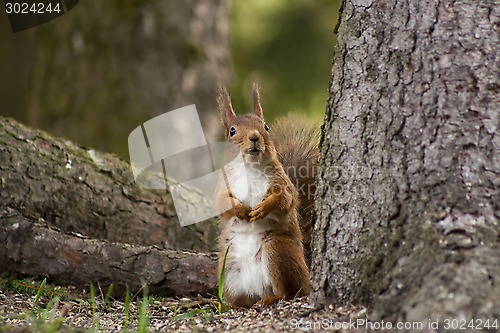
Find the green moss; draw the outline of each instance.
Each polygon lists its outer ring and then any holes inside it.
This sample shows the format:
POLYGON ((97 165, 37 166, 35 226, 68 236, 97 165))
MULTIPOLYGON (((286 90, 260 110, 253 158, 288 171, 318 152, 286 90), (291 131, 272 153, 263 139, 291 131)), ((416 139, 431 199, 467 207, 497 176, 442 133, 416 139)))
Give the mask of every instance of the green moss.
MULTIPOLYGON (((0 290, 5 293, 13 293, 34 296, 40 291, 41 282, 31 279, 18 279, 14 277, 8 276, 2 276, 0 279, 0 290)), ((43 295, 49 298, 57 297, 60 299, 64 299, 68 295, 68 291, 61 287, 49 286, 44 286, 43 291, 43 295)))

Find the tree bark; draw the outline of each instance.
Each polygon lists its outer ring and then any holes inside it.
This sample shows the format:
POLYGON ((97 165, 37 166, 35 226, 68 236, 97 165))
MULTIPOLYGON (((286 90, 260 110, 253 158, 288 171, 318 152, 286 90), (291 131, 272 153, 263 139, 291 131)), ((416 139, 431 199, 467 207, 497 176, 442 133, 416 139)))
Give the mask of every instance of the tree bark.
POLYGON ((216 263, 216 253, 210 254, 160 249, 152 246, 141 246, 101 241, 63 232, 49 227, 44 223, 34 222, 22 216, 15 216, 8 218, 3 218, 0 227, 0 271, 30 276, 37 278, 47 277, 53 283, 61 285, 88 286, 90 282, 105 288, 112 283, 114 294, 123 298, 127 285, 132 293, 138 293, 142 288, 141 277, 147 284, 150 292, 159 295, 176 296, 183 297, 200 294, 214 294, 217 286, 216 263))
MULTIPOLYGON (((321 158, 316 197, 317 219, 313 238, 312 295, 316 302, 363 303, 374 309, 372 318, 426 322, 430 319, 500 319, 500 192, 499 77, 500 52, 497 29, 500 23, 499 5, 492 1, 402 0, 353 0, 344 2, 338 33, 337 50, 334 56, 329 98, 321 145, 321 158)), ((438 331, 445 331, 442 320, 438 331)))
POLYGON ((30 129, 10 119, 0 118, 0 199, 0 220, 14 216, 22 216, 31 221, 43 220, 48 226, 75 233, 98 240, 139 245, 154 245, 160 248, 208 252, 215 249, 217 230, 215 219, 182 228, 177 218, 171 196, 165 191, 144 190, 138 187, 134 181, 129 164, 115 156, 80 147, 69 141, 52 137, 42 131, 30 129))
POLYGON ((150 284, 152 292, 169 295, 186 295, 213 291, 216 283, 214 258, 207 254, 196 254, 183 251, 192 250, 209 253, 215 249, 217 230, 215 219, 185 227, 180 226, 170 195, 166 192, 144 190, 136 186, 128 164, 114 156, 79 147, 68 141, 52 137, 41 131, 28 128, 10 119, 0 118, 0 217, 0 271, 50 277, 54 283, 85 285, 90 281, 98 282, 102 285, 113 283, 119 287, 128 284, 133 291, 140 287, 140 277, 144 276, 150 284))

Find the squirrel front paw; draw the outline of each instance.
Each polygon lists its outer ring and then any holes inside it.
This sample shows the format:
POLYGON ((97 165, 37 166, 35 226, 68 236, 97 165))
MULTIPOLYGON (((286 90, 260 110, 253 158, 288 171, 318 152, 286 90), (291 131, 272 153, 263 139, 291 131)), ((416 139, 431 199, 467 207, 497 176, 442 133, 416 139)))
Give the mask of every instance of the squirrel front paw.
POLYGON ((269 212, 267 211, 266 206, 262 203, 253 208, 250 212, 249 214, 250 220, 248 221, 252 222, 259 219, 263 218, 267 216, 269 212))
POLYGON ((238 219, 248 221, 250 220, 250 216, 249 215, 251 211, 248 207, 242 204, 239 204, 232 208, 233 215, 234 214, 238 219))

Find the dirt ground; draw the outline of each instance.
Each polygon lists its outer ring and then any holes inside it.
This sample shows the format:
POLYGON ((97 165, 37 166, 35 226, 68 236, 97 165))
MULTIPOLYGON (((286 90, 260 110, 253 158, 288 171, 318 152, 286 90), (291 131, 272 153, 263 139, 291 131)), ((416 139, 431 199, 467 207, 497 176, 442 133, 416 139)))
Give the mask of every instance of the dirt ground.
MULTIPOLYGON (((362 329, 356 329, 353 323, 359 322, 367 317, 366 308, 356 306, 315 308, 304 298, 288 301, 283 301, 266 307, 256 306, 249 309, 232 309, 221 314, 217 313, 215 300, 199 296, 195 298, 184 298, 180 299, 153 297, 149 299, 148 313, 149 323, 148 330, 152 332, 273 332, 367 332, 362 329)), ((54 297, 41 296, 38 307, 33 308, 35 296, 21 293, 12 293, 0 291, 0 332, 36 332, 40 331, 55 332, 90 332, 101 331, 106 332, 137 331, 139 318, 139 299, 131 298, 129 314, 127 317, 124 301, 111 299, 104 307, 102 293, 91 301, 88 292, 65 288, 65 297, 60 301, 54 301, 54 297), (39 321, 50 323, 60 322, 60 326, 54 325, 42 326, 39 321), (128 325, 124 327, 128 319, 128 325)))

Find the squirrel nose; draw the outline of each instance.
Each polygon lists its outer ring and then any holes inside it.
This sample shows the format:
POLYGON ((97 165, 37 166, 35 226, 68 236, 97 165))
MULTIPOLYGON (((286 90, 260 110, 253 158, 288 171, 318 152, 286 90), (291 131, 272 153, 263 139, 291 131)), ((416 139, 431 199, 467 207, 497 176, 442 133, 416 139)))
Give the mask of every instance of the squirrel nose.
POLYGON ((255 143, 259 140, 259 135, 257 131, 254 132, 249 135, 249 140, 255 143))

